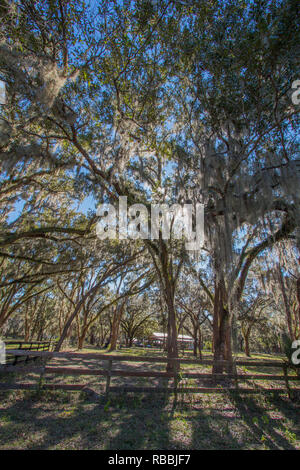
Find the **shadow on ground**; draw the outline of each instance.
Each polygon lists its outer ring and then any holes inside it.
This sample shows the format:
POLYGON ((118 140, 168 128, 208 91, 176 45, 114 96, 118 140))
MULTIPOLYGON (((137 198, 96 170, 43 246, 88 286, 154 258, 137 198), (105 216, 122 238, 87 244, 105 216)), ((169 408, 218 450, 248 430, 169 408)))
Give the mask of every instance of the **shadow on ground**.
POLYGON ((281 398, 248 397, 242 398, 235 394, 222 396, 213 395, 179 398, 176 405, 172 397, 163 394, 149 395, 130 394, 119 396, 112 394, 108 401, 102 398, 98 401, 90 401, 83 395, 60 392, 43 392, 39 397, 31 393, 15 392, 11 394, 3 394, 0 407, 0 449, 132 449, 177 450, 196 449, 300 449, 299 406, 281 398))

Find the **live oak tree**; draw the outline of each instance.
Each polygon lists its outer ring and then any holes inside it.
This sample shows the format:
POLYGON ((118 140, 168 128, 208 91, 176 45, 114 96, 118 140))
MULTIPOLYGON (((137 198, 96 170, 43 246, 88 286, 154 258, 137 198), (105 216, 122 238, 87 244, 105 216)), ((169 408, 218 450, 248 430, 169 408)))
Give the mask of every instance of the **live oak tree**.
POLYGON ((182 320, 180 324, 180 329, 182 333, 184 331, 193 338, 194 345, 193 348, 193 353, 196 358, 199 353, 199 357, 202 358, 203 341, 205 336, 207 341, 212 329, 212 321, 213 317, 212 312, 212 306, 210 300, 204 290, 199 287, 198 277, 193 268, 187 266, 181 276, 180 283, 176 296, 176 301, 177 309, 182 312, 182 320))
POLYGON ((143 340, 159 329, 157 320, 154 315, 155 311, 155 303, 153 306, 147 294, 143 293, 139 295, 131 298, 126 302, 123 316, 121 319, 120 325, 125 338, 125 343, 126 347, 133 347, 133 339, 143 340))
MULTIPOLYGON (((107 0, 89 6, 80 1, 68 2, 63 0, 35 2, 23 0, 17 3, 1 1, 0 60, 0 77, 7 87, 7 104, 0 109, 0 155, 1 259, 24 260, 30 267, 20 274, 16 272, 12 283, 53 282, 80 271, 81 256, 72 256, 73 246, 94 243, 96 218, 94 209, 83 215, 75 207, 89 194, 94 206, 103 202, 117 202, 120 196, 127 196, 129 204, 201 202, 205 205, 206 250, 210 279, 199 276, 200 297, 205 296, 213 311, 213 339, 215 360, 232 358, 232 323, 242 296, 250 267, 259 256, 275 244, 295 235, 294 245, 300 244, 295 230, 299 225, 299 163, 297 157, 297 107, 291 99, 291 84, 298 76, 297 48, 299 33, 296 2, 292 0, 240 2, 193 2, 171 1, 117 3, 107 0), (20 214, 12 221, 16 204, 20 214)), ((160 232, 158 240, 131 240, 132 251, 124 261, 124 268, 143 245, 149 251, 144 260, 147 272, 150 262, 155 271, 167 312, 168 352, 170 358, 178 356, 177 339, 178 317, 175 301, 181 270, 190 263, 183 240, 164 240, 160 232)), ((89 321, 87 317, 96 318, 93 308, 84 320, 80 315, 89 299, 96 300, 103 279, 88 288, 71 312, 64 316, 60 346, 74 321, 81 322, 82 334, 89 321)), ((109 273, 110 261, 104 256, 104 272, 109 273)))
POLYGON ((206 247, 211 257, 215 280, 214 293, 214 343, 215 359, 232 359, 231 326, 233 314, 242 293, 249 268, 258 254, 280 240, 289 236, 299 224, 299 168, 295 145, 297 124, 296 109, 291 100, 291 86, 297 66, 296 39, 299 30, 293 8, 293 2, 255 2, 251 5, 227 2, 218 5, 214 3, 193 5, 192 14, 188 13, 188 26, 175 25, 176 32, 170 39, 171 47, 165 51, 174 66, 172 89, 177 111, 174 132, 177 139, 177 164, 182 194, 190 195, 205 204, 206 220, 206 247), (250 236, 240 254, 237 244, 243 229, 250 233, 258 225, 262 236, 250 236))
POLYGON ((238 320, 239 320, 241 327, 241 333, 243 337, 244 343, 244 351, 247 357, 251 357, 250 348, 250 338, 254 328, 259 324, 261 324, 267 320, 267 314, 269 314, 269 319, 271 316, 270 308, 268 312, 265 312, 271 303, 271 299, 265 298, 262 293, 258 291, 258 293, 252 297, 249 295, 246 300, 242 301, 240 304, 238 320))

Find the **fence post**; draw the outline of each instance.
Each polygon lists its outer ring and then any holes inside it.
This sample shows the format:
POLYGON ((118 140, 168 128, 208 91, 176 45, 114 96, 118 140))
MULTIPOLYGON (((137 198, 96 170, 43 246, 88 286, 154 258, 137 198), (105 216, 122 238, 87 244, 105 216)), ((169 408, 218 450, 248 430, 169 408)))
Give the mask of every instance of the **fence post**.
POLYGON ((41 390, 43 385, 43 381, 45 373, 46 366, 46 362, 44 362, 43 369, 40 375, 37 386, 37 393, 39 394, 41 390))
POLYGON ((293 393, 289 385, 288 374, 288 364, 284 362, 283 365, 283 370, 285 382, 288 394, 289 399, 292 399, 293 397, 293 393))
POLYGON ((175 366, 177 366, 172 369, 174 370, 175 368, 174 377, 174 389, 175 399, 175 403, 177 403, 178 395, 178 385, 180 381, 180 362, 177 363, 177 361, 173 361, 173 365, 175 362, 175 366))
MULTIPOLYGON (((30 360, 29 356, 26 356, 25 363, 27 364, 30 360)), ((29 342, 29 348, 26 348, 30 351, 32 348, 32 343, 33 345, 32 341, 30 344, 29 342)))
MULTIPOLYGON (((16 365, 18 361, 18 358, 20 357, 16 356, 15 356, 14 360, 13 365, 16 365)), ((19 342, 19 348, 17 349, 21 350, 22 348, 22 344, 23 343, 19 342)))
POLYGON ((238 375, 236 361, 236 357, 234 357, 233 362, 233 370, 235 385, 236 390, 238 390, 239 386, 238 388, 238 375))
POLYGON ((109 390, 111 378, 112 363, 113 363, 112 359, 109 359, 108 361, 107 370, 106 387, 105 392, 105 396, 107 400, 109 395, 109 390))

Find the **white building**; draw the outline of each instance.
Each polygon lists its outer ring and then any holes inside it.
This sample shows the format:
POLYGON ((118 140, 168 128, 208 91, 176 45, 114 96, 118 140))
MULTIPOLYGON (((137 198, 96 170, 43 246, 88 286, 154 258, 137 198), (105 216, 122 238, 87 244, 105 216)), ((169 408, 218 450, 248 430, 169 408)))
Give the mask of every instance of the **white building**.
MULTIPOLYGON (((154 344, 161 346, 165 346, 167 342, 167 334, 165 333, 155 332, 149 337, 149 341, 150 341, 154 344)), ((187 335, 179 334, 177 338, 178 338, 178 343, 179 347, 193 348, 193 344, 194 342, 192 337, 187 335)))

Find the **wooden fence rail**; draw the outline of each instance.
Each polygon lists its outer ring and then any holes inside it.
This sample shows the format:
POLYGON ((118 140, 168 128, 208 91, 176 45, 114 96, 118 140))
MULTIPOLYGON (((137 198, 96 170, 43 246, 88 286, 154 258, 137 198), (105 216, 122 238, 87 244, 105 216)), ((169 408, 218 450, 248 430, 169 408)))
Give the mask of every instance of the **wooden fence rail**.
MULTIPOLYGON (((116 355, 96 353, 61 352, 42 352, 28 351, 28 356, 44 358, 57 358, 74 359, 72 358, 81 359, 96 359, 105 361, 109 360, 127 362, 146 362, 167 363, 170 361, 176 362, 182 364, 187 364, 212 365, 217 362, 219 364, 228 365, 228 361, 223 360, 215 361, 212 359, 202 359, 177 358, 169 359, 165 357, 161 357, 120 355, 116 355)), ((246 366, 281 367, 283 363, 281 360, 271 361, 248 361, 236 360, 235 363, 238 366, 246 366)), ((10 350, 10 354, 22 356, 26 355, 25 351, 15 350, 10 350)))
POLYGON ((12 340, 5 341, 6 349, 6 363, 16 365, 17 363, 24 362, 35 361, 39 356, 33 356, 29 354, 24 354, 24 352, 48 352, 56 346, 56 342, 50 341, 34 341, 12 340), (21 351, 21 355, 17 353, 21 351))
MULTIPOLYGON (((183 370, 178 373, 160 371, 138 370, 127 370, 113 369, 113 363, 128 362, 161 363, 167 363, 168 359, 164 357, 155 357, 108 355, 93 353, 79 353, 38 351, 10 350, 11 354, 17 357, 26 357, 39 358, 45 361, 53 358, 76 359, 96 359, 100 361, 107 361, 107 367, 101 368, 70 367, 48 366, 44 364, 37 366, 29 366, 23 367, 7 364, 0 367, 0 374, 15 373, 35 373, 44 379, 46 375, 52 374, 70 376, 101 376, 106 377, 105 394, 107 398, 110 392, 146 392, 197 393, 221 393, 233 391, 240 393, 263 393, 267 392, 278 393, 288 393, 291 397, 295 390, 300 392, 300 388, 291 389, 290 382, 300 381, 299 375, 289 375, 289 366, 283 361, 249 361, 234 360, 233 367, 233 372, 222 374, 202 373, 183 370), (174 379, 174 387, 164 386, 147 387, 133 386, 111 386, 112 377, 137 377, 174 379), (237 373, 237 366, 244 366, 251 367, 256 366, 276 368, 283 371, 283 375, 269 374, 259 374, 237 373), (246 382, 250 380, 267 381, 283 381, 286 388, 264 388, 256 384, 256 388, 241 388, 238 382, 246 382), (204 387, 187 387, 183 379, 200 379, 204 381, 220 382, 218 386, 204 387), (220 385, 222 379, 226 379, 226 384, 220 385)), ((0 383, 0 389, 4 390, 15 389, 34 389, 39 388, 45 390, 62 390, 77 391, 84 390, 88 385, 84 383, 78 384, 61 384, 41 383, 40 379, 38 386, 33 383, 0 383)), ((211 366, 216 363, 211 359, 197 360, 199 359, 177 358, 172 360, 177 363, 203 365, 211 366)), ((228 365, 228 361, 218 361, 224 365, 228 365)))

